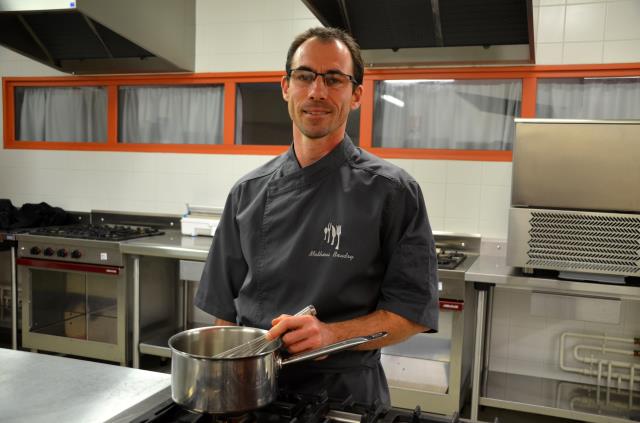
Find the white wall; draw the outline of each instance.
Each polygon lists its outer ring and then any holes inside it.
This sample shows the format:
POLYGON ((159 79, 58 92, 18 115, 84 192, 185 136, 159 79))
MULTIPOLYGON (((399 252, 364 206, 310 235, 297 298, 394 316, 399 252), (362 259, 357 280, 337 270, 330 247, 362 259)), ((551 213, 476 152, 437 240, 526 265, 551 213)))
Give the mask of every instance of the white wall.
POLYGON ((536 45, 536 63, 543 64, 613 63, 632 62, 640 62, 640 0, 533 0, 534 8, 534 26, 536 45))
MULTIPOLYGON (((97 209, 148 212, 183 213, 185 203, 222 205, 228 190, 236 179, 271 157, 150 153, 76 152, 5 150, 0 148, 0 198, 9 198, 16 204, 44 201, 69 210, 87 211, 97 209)), ((319 23, 299 0, 197 0, 196 72, 282 70, 288 45, 295 35, 319 23)), ((603 1, 549 0, 534 0, 537 62, 543 64, 624 62, 640 61, 640 0, 603 1)), ((511 163, 422 160, 391 160, 413 174, 422 186, 434 230, 480 233, 488 238, 506 238, 511 174, 511 163)), ((60 75, 55 71, 0 47, 0 76, 60 75)))

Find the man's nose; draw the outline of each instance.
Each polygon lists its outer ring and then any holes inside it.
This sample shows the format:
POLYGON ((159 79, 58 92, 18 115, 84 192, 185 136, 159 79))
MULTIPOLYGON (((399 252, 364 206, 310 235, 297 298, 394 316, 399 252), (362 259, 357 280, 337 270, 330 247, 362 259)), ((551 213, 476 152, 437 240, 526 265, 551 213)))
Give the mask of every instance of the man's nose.
POLYGON ((328 89, 325 82, 323 77, 320 75, 318 75, 311 84, 309 88, 309 97, 314 98, 325 98, 327 94, 328 89))

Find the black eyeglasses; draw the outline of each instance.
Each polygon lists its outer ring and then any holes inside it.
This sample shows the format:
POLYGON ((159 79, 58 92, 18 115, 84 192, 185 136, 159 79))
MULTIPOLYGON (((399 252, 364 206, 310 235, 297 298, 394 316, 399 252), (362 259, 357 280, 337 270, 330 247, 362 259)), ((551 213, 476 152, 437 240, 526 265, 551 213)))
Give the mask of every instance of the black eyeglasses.
POLYGON ((358 85, 353 76, 335 71, 323 73, 316 72, 308 69, 302 69, 298 68, 296 69, 291 69, 288 73, 288 77, 294 84, 305 87, 309 86, 315 81, 318 76, 322 77, 326 86, 329 88, 341 88, 350 83, 358 85))

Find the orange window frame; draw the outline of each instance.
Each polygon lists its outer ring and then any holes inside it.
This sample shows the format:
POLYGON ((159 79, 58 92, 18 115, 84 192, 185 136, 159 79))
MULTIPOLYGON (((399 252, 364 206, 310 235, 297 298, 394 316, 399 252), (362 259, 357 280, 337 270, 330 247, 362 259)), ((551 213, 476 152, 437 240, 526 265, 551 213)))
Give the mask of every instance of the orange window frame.
MULTIPOLYGON (((280 82, 284 72, 226 72, 215 73, 143 75, 79 76, 49 77, 6 77, 2 78, 3 94, 4 148, 9 149, 71 150, 227 154, 253 154, 276 155, 286 150, 288 146, 242 145, 235 144, 236 84, 258 82, 280 82), (207 144, 130 144, 118 143, 118 87, 134 85, 224 85, 223 132, 223 144, 207 144), (108 98, 107 119, 107 143, 70 142, 16 141, 15 136, 15 88, 25 86, 47 87, 62 86, 106 86, 108 98)), ((536 92, 538 79, 556 78, 609 77, 640 76, 640 63, 629 64, 516 66, 504 67, 425 68, 369 69, 365 70, 360 117, 360 146, 382 157, 391 158, 494 161, 512 161, 512 151, 396 148, 372 147, 374 91, 376 81, 395 79, 518 79, 522 80, 522 98, 521 117, 534 118, 536 107, 536 92)))

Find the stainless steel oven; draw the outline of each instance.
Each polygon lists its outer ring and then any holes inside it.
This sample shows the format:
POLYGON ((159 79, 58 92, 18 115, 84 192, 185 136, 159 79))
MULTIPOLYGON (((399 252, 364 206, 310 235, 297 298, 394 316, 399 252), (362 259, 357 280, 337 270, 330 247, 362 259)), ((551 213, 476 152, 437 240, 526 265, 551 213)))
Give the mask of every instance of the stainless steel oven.
POLYGON ((439 317, 439 332, 434 334, 424 333, 414 336, 402 343, 383 348, 382 353, 382 363, 389 383, 392 405, 397 407, 412 408, 417 404, 424 410, 429 412, 449 415, 459 412, 468 394, 471 381, 471 365, 473 357, 473 336, 475 329, 475 292, 473 287, 467 287, 464 278, 465 272, 477 257, 480 247, 481 236, 434 232, 438 254, 439 266, 438 275, 440 312, 439 317))
MULTIPOLYGON (((139 226, 139 222, 144 216, 106 214, 106 212, 92 212, 92 219, 101 223, 37 228, 18 236, 17 258, 18 278, 22 291, 22 347, 27 348, 117 362, 125 366, 132 357, 133 311, 134 290, 132 280, 134 259, 121 253, 120 242, 124 240, 162 234, 161 228, 165 218, 157 215, 158 227, 139 226)), ((171 288, 175 287, 178 275, 176 261, 157 257, 139 258, 139 283, 147 294, 140 301, 139 329, 150 331, 159 330, 175 321, 178 308, 178 299, 171 288)))
POLYGON ((109 243, 84 241, 85 246, 79 247, 76 240, 55 239, 53 243, 51 238, 32 236, 27 240, 22 240, 19 245, 17 262, 18 274, 22 289, 22 347, 69 354, 117 362, 126 365, 127 359, 127 288, 124 262, 117 243, 109 243))

